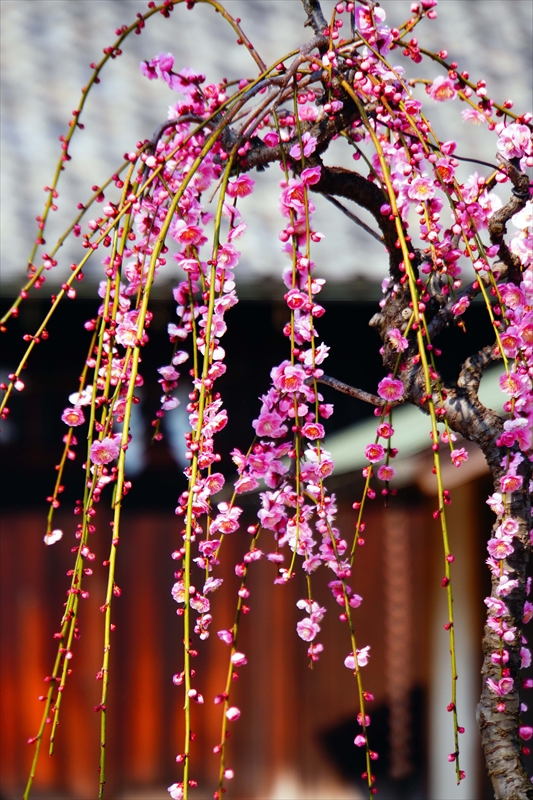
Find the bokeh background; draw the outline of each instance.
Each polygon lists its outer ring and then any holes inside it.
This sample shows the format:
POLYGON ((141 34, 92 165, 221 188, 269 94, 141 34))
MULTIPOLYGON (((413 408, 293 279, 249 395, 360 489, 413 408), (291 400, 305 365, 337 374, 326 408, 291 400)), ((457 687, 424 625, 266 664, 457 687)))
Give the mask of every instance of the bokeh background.
MULTIPOLYGON (((430 516, 435 504, 427 426, 421 413, 407 410, 395 422, 400 448, 396 499, 388 510, 377 499, 367 513, 366 546, 360 551, 351 585, 366 601, 356 613, 358 643, 372 645, 364 685, 375 694, 371 729, 380 758, 376 765, 381 797, 473 800, 492 796, 484 778, 474 714, 479 685, 480 641, 488 576, 483 565, 485 542, 492 520, 483 500, 491 489, 482 457, 469 444, 470 460, 461 470, 447 469, 445 480, 454 500, 449 510, 454 566, 464 763, 469 779, 457 789, 446 755, 452 748, 451 720, 446 713, 449 689, 440 535, 430 516)), ((79 460, 70 465, 57 523, 66 533, 61 543, 44 548, 46 497, 52 489, 64 429, 59 416, 76 384, 88 339, 82 323, 95 315, 94 289, 102 276, 96 262, 78 288, 78 299, 61 307, 49 328, 50 338, 25 374, 26 390, 15 399, 9 423, 2 426, 1 631, 1 797, 20 797, 32 752, 25 742, 39 727, 44 676, 50 671, 75 526, 71 510, 79 493, 79 460)), ((146 381, 133 422, 135 446, 128 452, 128 470, 135 487, 126 501, 118 580, 123 595, 117 601, 110 698, 109 797, 118 800, 157 800, 179 776, 173 759, 181 747, 180 694, 170 679, 180 668, 180 629, 170 593, 179 528, 172 510, 184 486, 182 436, 186 420, 180 407, 166 417, 163 442, 150 446, 150 423, 158 404, 155 369, 169 359, 166 325, 175 318, 170 288, 175 280, 169 266, 156 288, 150 342, 142 362, 146 381)), ((362 763, 354 747, 356 700, 352 676, 341 666, 349 645, 323 578, 315 581, 317 598, 328 608, 323 657, 312 671, 307 668, 304 643, 296 637, 297 600, 306 594, 305 585, 274 586, 275 565, 259 561, 250 572, 250 613, 242 625, 242 649, 249 658, 235 685, 235 701, 244 711, 230 738, 228 762, 236 771, 232 797, 279 800, 360 798, 362 763)), ((3 312, 18 293, 47 185, 59 154, 59 138, 90 72, 88 66, 114 38, 114 29, 132 20, 141 5, 129 0, 2 0, 1 11, 2 182, 1 299, 3 312)), ((154 19, 125 45, 123 56, 110 64, 91 97, 60 186, 60 197, 47 238, 52 242, 69 223, 74 207, 117 168, 123 153, 157 129, 174 97, 165 85, 142 78, 138 63, 160 52, 173 52, 177 64, 204 71, 209 81, 253 76, 255 64, 213 10, 200 4, 192 11, 177 7, 170 20, 154 19)), ((219 383, 231 420, 218 439, 223 472, 231 478, 233 467, 227 453, 234 445, 246 449, 271 367, 286 356, 284 288, 278 276, 284 265, 278 242, 277 167, 263 173, 253 200, 242 208, 249 226, 237 275, 240 303, 228 316, 228 372, 219 383)), ((317 197, 316 226, 327 235, 316 251, 317 273, 327 279, 320 336, 331 348, 328 372, 372 392, 382 375, 377 336, 367 325, 377 306, 387 262, 381 247, 317 197)), ((494 99, 513 98, 518 109, 531 109, 532 4, 527 0, 440 0, 438 20, 422 23, 418 36, 432 49, 445 48, 473 78, 484 78, 494 99)), ((66 693, 56 756, 42 756, 33 796, 45 800, 84 800, 96 796, 99 684, 94 680, 100 661, 105 570, 96 568, 80 618, 81 632, 66 693)), ((354 524, 353 502, 361 492, 362 449, 372 435, 373 418, 362 404, 324 389, 325 400, 335 403, 336 413, 328 422, 328 444, 339 466, 329 485, 338 497, 340 526, 348 535, 354 524)), ((268 64, 309 37, 299 0, 230 0, 226 2, 268 64)), ((219 708, 211 703, 224 682, 226 649, 214 635, 199 647, 198 680, 207 702, 195 716, 197 797, 211 797, 218 765, 211 751, 220 734, 219 708)), ((41 293, 27 299, 4 337, 2 377, 11 372, 22 352, 22 335, 36 328, 48 305, 47 295, 61 282, 80 251, 67 245, 41 293)), ((214 606, 213 631, 232 625, 237 584, 231 568, 248 547, 246 524, 253 519, 256 497, 244 498, 244 531, 230 538, 220 574, 226 579, 214 606)), ((440 135, 461 140, 460 154, 494 160, 494 140, 478 128, 462 125, 456 107, 431 105, 440 135)), ((473 304, 465 316, 470 341, 457 330, 443 341, 443 373, 453 379, 461 359, 486 342, 489 335, 482 309, 473 304)), ((101 508, 93 545, 99 565, 106 557, 108 518, 101 508)), ((391 26, 407 17, 409 3, 383 2, 391 26)), ((484 389, 488 403, 498 404, 490 374, 484 389)), ((329 162, 344 163, 341 151, 333 147, 329 162)), ((325 1, 326 17, 334 3, 325 1)))

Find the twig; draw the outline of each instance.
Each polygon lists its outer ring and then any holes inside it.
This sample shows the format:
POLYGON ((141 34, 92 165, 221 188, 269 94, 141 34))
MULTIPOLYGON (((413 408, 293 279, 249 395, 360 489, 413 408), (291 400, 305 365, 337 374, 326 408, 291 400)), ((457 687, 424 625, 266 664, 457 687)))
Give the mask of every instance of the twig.
POLYGON ((350 219, 362 228, 381 244, 385 244, 384 238, 377 233, 368 225, 332 196, 324 193, 324 197, 350 219))
POLYGON ((349 385, 339 380, 325 375, 323 375, 315 380, 319 383, 329 386, 335 390, 378 407, 386 406, 391 407, 399 405, 403 403, 403 399, 395 401, 388 401, 378 396, 349 385))

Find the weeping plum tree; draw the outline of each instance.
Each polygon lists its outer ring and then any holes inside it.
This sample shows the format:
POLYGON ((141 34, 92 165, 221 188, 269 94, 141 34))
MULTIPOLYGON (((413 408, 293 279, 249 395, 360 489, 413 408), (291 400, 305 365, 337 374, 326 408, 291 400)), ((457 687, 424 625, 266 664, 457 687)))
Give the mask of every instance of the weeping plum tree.
POLYGON ((125 477, 125 456, 130 440, 130 418, 141 376, 141 356, 152 318, 151 297, 161 268, 170 259, 175 278, 176 321, 167 326, 173 354, 159 370, 162 397, 153 438, 160 438, 159 419, 178 403, 175 393, 183 368, 192 377, 186 447, 188 489, 179 497, 174 596, 184 645, 182 670, 173 679, 183 692, 185 737, 171 798, 187 798, 198 777, 190 773, 192 708, 201 701, 190 660, 209 635, 210 609, 222 580, 216 573, 225 554, 224 541, 240 528, 238 495, 259 489, 257 523, 248 529, 248 550, 235 570, 241 579, 233 628, 216 633, 229 646, 227 681, 214 701, 220 705, 219 780, 214 796, 220 798, 233 774, 225 762, 227 729, 241 716, 231 697, 232 673, 247 660, 239 648, 239 624, 249 567, 263 555, 277 566, 277 583, 289 582, 299 568, 307 575, 308 596, 301 601, 297 633, 307 644, 310 664, 319 659, 323 647, 317 640, 326 611, 313 600, 313 585, 323 577, 342 609, 348 655, 339 668, 353 671, 359 705, 357 747, 366 751, 365 779, 370 797, 374 792, 371 710, 369 648, 357 640, 352 614, 362 599, 348 586, 369 500, 394 488, 392 408, 409 402, 426 413, 430 430, 442 541, 451 661, 450 766, 463 781, 456 701, 456 661, 452 593, 453 570, 446 521, 449 493, 442 481, 441 458, 450 458, 457 468, 467 459, 466 449, 453 445, 457 434, 481 447, 494 481, 494 492, 487 501, 496 517, 487 545, 492 584, 484 634, 481 691, 477 715, 488 774, 499 799, 533 798, 533 789, 520 757, 533 730, 521 723, 520 688, 533 686, 519 674, 531 659, 521 630, 532 614, 526 571, 530 545, 530 496, 533 407, 533 285, 530 183, 526 172, 533 164, 530 113, 514 114, 510 100, 500 105, 489 97, 484 80, 474 81, 445 53, 424 49, 412 33, 422 20, 436 18, 436 0, 415 1, 404 24, 388 28, 385 11, 372 1, 338 3, 328 21, 317 0, 302 0, 302 23, 311 31, 301 47, 267 66, 237 20, 215 0, 188 0, 187 8, 206 1, 234 31, 251 56, 255 77, 207 86, 204 77, 162 53, 140 65, 147 80, 163 80, 178 97, 154 135, 127 153, 119 170, 83 204, 68 231, 47 254, 43 252, 45 228, 90 89, 131 33, 139 34, 155 14, 170 18, 182 0, 165 0, 117 31, 117 38, 94 69, 62 142, 62 154, 47 199, 23 289, 2 321, 4 331, 31 289, 41 288, 66 235, 79 238, 80 256, 36 332, 26 334, 27 352, 3 389, 2 417, 6 419, 12 394, 24 389, 21 372, 47 333, 48 321, 65 297, 70 297, 95 253, 103 265, 98 316, 84 324, 93 333, 79 385, 62 415, 67 431, 44 539, 49 546, 63 536, 52 524, 66 464, 76 446, 83 448, 82 497, 76 508, 74 561, 40 728, 31 741, 36 751, 24 798, 28 798, 44 741, 53 750, 74 641, 79 604, 85 595, 95 506, 103 500, 113 509, 104 614, 104 644, 101 668, 99 797, 104 797, 107 705, 116 564, 122 532, 122 500, 133 486, 125 477), (246 231, 239 200, 254 192, 254 175, 275 162, 282 168, 279 239, 285 256, 287 359, 273 366, 247 452, 231 452, 238 474, 229 503, 213 500, 226 481, 217 468, 216 434, 226 425, 227 413, 215 382, 226 370, 223 345, 227 313, 238 301, 234 270, 239 261, 238 240, 246 231), (313 197, 319 193, 382 242, 389 275, 383 284, 383 297, 370 324, 381 336, 384 374, 373 396, 324 373, 329 347, 319 339, 321 304, 320 234, 313 225, 313 197), (335 464, 322 442, 333 406, 322 401, 321 383, 375 406, 376 437, 365 449, 364 491, 355 501, 355 523, 352 531, 337 529, 335 499, 326 486, 335 464), (493 331, 485 346, 465 359, 452 385, 441 378, 435 337, 458 325, 475 297, 483 303, 493 331), (487 127, 494 135, 494 163, 475 162, 478 171, 463 183, 456 175, 460 160, 474 161, 455 140, 440 141, 428 116, 436 102, 459 108, 463 121, 487 127), (501 389, 506 397, 502 416, 484 406, 477 395, 484 370, 498 360, 502 366, 501 389), (353 169, 327 166, 322 157, 332 141, 341 139, 355 162, 353 169), (430 59, 441 68, 438 78, 407 78, 402 64, 422 65, 430 59), (371 228, 345 206, 347 199, 373 215, 371 228))

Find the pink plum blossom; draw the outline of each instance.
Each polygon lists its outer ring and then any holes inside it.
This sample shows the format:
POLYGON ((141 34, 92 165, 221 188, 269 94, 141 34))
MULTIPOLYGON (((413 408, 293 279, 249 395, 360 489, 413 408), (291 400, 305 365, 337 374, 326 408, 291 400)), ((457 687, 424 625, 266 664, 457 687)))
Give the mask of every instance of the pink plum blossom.
POLYGON ((309 167, 303 170, 300 175, 300 178, 305 185, 313 185, 319 182, 321 174, 321 166, 315 166, 313 167, 309 167))
POLYGON ((495 558, 501 560, 506 558, 513 553, 514 549, 508 540, 500 539, 491 539, 487 545, 487 549, 490 555, 495 558))
POLYGON ((316 637, 320 630, 320 626, 310 618, 305 618, 299 621, 296 626, 297 632, 301 639, 307 642, 313 641, 316 637))
MULTIPOLYGON (((315 151, 318 139, 312 136, 309 132, 306 132, 302 135, 301 140, 303 147, 303 155, 307 158, 315 151)), ((300 159, 302 156, 302 152, 300 142, 297 142, 289 151, 290 156, 294 159, 300 159)))
POLYGON ((392 345, 396 350, 398 352, 404 352, 408 346, 408 342, 406 338, 402 335, 400 329, 394 328, 387 331, 387 335, 392 345))
POLYGON ((235 707, 231 707, 227 709, 226 714, 227 719, 231 722, 238 720, 241 714, 241 712, 239 708, 235 707))
POLYGON ((390 438, 394 434, 394 430, 389 423, 381 423, 377 429, 377 433, 379 437, 384 438, 390 438))
POLYGON ((401 381, 390 377, 385 377, 378 385, 378 395, 382 398, 390 402, 393 402, 401 399, 404 392, 404 388, 401 381))
POLYGON ((350 670, 355 671, 359 667, 363 667, 367 665, 370 656, 369 651, 371 646, 367 646, 361 649, 357 649, 356 653, 356 657, 355 659, 353 653, 351 653, 346 657, 344 661, 344 665, 350 670), (356 666, 356 660, 357 662, 357 667, 356 666))
POLYGON ((470 107, 462 110, 461 115, 464 122, 469 122, 475 125, 481 125, 487 123, 487 117, 480 111, 476 109, 470 107))
POLYGON ((217 632, 218 637, 227 645, 231 645, 233 642, 233 632, 229 630, 224 629, 217 632))
POLYGON ((278 438, 284 436, 288 430, 287 426, 283 424, 283 417, 274 412, 265 412, 260 414, 259 418, 251 423, 259 437, 267 436, 274 438, 278 438))
POLYGON ((234 488, 237 494, 255 490, 259 485, 259 482, 255 478, 251 476, 244 476, 239 478, 234 485, 234 488))
POLYGON ((514 123, 503 128, 500 132, 497 146, 498 150, 506 159, 521 158, 532 153, 531 133, 529 128, 525 125, 514 123))
POLYGON ((252 193, 255 183, 253 179, 246 175, 242 175, 234 180, 229 182, 226 190, 228 195, 233 198, 246 196, 252 193))
POLYGON ((394 468, 387 465, 382 465, 384 466, 379 467, 377 474, 378 478, 383 481, 390 481, 396 475, 394 468))
POLYGON ((358 29, 363 33, 367 33, 374 30, 375 25, 385 21, 386 17, 386 13, 381 7, 374 7, 371 13, 369 8, 359 6, 355 8, 355 22, 358 29))
POLYGON ((61 420, 70 427, 75 427, 83 424, 85 421, 84 413, 80 407, 69 407, 64 410, 62 415, 61 420))
POLYGON ((228 534, 234 532, 239 528, 239 524, 238 520, 242 512, 242 509, 236 506, 231 507, 226 503, 220 503, 218 506, 220 513, 210 525, 210 532, 213 533, 219 531, 224 534, 228 534))
POLYGON ((91 460, 94 464, 101 465, 109 463, 118 457, 120 449, 120 436, 106 437, 99 441, 93 442, 90 449, 90 456, 91 460))
POLYGON ((460 467, 462 463, 466 462, 468 459, 468 453, 465 448, 458 448, 460 449, 455 449, 451 451, 450 456, 453 463, 455 467, 460 467))
POLYGON ((433 185, 433 181, 427 176, 422 176, 414 179, 409 186, 407 193, 411 199, 420 201, 429 200, 435 195, 435 189, 433 185))
POLYGON ((504 665, 508 663, 509 657, 509 653, 507 650, 503 649, 501 653, 499 652, 495 652, 491 654, 491 660, 493 664, 500 665, 504 665))
POLYGON ((375 443, 371 443, 365 447, 365 455, 366 459, 372 463, 375 463, 381 460, 385 456, 385 451, 382 445, 375 443))
POLYGON ((494 513, 498 515, 503 515, 504 511, 503 497, 501 493, 497 492, 487 498, 486 502, 494 513))
POLYGON ((464 296, 457 301, 457 302, 452 305, 451 309, 452 313, 456 316, 460 316, 467 310, 470 305, 470 299, 466 296, 464 296))
POLYGON ((322 439, 325 435, 325 431, 323 426, 319 423, 314 422, 310 422, 305 424, 302 428, 302 435, 306 438, 310 440, 322 439))
POLYGON ((487 678, 486 682, 490 689, 498 696, 503 696, 509 693, 513 689, 514 685, 514 680, 509 677, 502 677, 499 681, 495 681, 491 678, 487 678))
POLYGON ((450 78, 442 76, 438 76, 428 88, 428 92, 432 99, 438 102, 445 102, 454 99, 457 93, 454 87, 453 81, 450 78))
POLYGON ((505 475, 500 478, 500 486, 501 490, 505 493, 509 492, 511 493, 516 491, 520 489, 523 483, 523 477, 512 473, 508 473, 510 474, 505 475))
POLYGON ((304 369, 298 365, 292 366, 286 361, 278 367, 274 368, 271 372, 271 376, 275 387, 284 392, 295 392, 300 390, 306 377, 304 369))
POLYGON ((501 577, 499 585, 496 590, 496 591, 499 596, 508 596, 513 590, 517 588, 519 584, 518 580, 514 579, 508 579, 505 575, 501 577))

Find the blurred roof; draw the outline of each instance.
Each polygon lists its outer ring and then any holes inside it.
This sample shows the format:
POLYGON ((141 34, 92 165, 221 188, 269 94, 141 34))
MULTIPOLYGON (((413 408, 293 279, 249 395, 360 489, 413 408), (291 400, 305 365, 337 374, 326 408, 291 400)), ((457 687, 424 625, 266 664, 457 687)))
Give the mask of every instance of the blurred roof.
MULTIPOLYGON (((50 182, 60 152, 58 141, 90 73, 89 63, 99 59, 103 48, 115 40, 115 29, 132 20, 145 5, 133 0, 3 0, 1 7, 2 76, 1 80, 2 134, 2 290, 5 296, 17 291, 36 232, 35 217, 42 212, 43 186, 50 182)), ((175 54, 177 67, 190 66, 203 72, 211 82, 255 75, 256 67, 245 48, 235 46, 235 34, 213 9, 199 2, 192 12, 179 5, 168 21, 158 15, 147 23, 142 35, 128 38, 123 55, 106 66, 101 83, 91 93, 83 119, 86 130, 77 132, 71 151, 73 157, 60 181, 59 211, 55 214, 46 239, 55 240, 69 224, 76 204, 89 196, 92 184, 100 184, 118 167, 123 153, 154 132, 175 97, 162 82, 148 82, 140 73, 139 62, 163 51, 175 54)), ((529 87, 533 10, 530 0, 493 0, 489 4, 470 0, 448 0, 439 5, 437 21, 424 21, 416 35, 436 51, 444 47, 474 79, 486 78, 490 95, 502 100, 512 96, 518 109, 527 110, 530 104, 529 87)), ((379 282, 387 269, 382 247, 318 197, 315 226, 327 234, 316 253, 318 271, 338 286, 338 297, 353 296, 356 277, 379 282)), ((242 241, 243 258, 238 273, 248 292, 268 292, 268 280, 278 276, 284 265, 277 235, 281 220, 276 197, 279 173, 275 165, 262 174, 253 201, 242 207, 250 228, 242 241)), ((298 0, 226 0, 230 13, 242 17, 243 27, 267 64, 309 39, 309 29, 303 29, 304 12, 298 0)), ((464 125, 461 130, 461 154, 493 160, 494 140, 482 129, 464 125)), ((435 127, 442 137, 450 139, 460 112, 430 101, 435 127)), ((65 245, 57 273, 48 277, 62 283, 70 262, 79 258, 79 245, 65 245)), ((399 23, 409 12, 409 2, 382 2, 391 24, 399 23)), ((88 273, 83 290, 100 277, 97 264, 88 273)), ((329 163, 341 163, 340 146, 333 145, 329 163)), ((434 63, 424 64, 424 74, 432 78, 437 72, 434 63)), ((330 15, 334 2, 323 0, 324 13, 330 15)))
MULTIPOLYGON (((413 405, 405 405, 393 410, 394 446, 399 452, 393 463, 396 473, 392 486, 400 487, 416 482, 426 494, 436 493, 436 481, 431 473, 432 455, 430 448, 431 423, 428 416, 413 405)), ((357 471, 369 465, 364 454, 366 445, 375 440, 377 419, 368 419, 345 428, 327 437, 324 446, 330 452, 335 463, 335 475, 357 471)), ((454 443, 454 447, 465 447, 470 457, 458 469, 444 457, 442 465, 444 485, 449 488, 465 483, 489 471, 483 455, 475 444, 462 440, 454 443)), ((503 371, 501 364, 486 371, 481 382, 479 396, 482 404, 502 414, 505 397, 499 387, 499 378, 503 371)))

